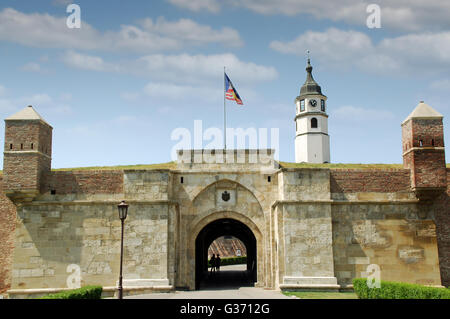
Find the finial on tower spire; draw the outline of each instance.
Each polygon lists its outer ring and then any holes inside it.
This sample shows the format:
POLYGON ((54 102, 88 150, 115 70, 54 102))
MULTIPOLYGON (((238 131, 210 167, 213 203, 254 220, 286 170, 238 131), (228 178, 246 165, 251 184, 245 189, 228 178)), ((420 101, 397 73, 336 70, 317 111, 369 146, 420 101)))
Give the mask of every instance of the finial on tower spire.
POLYGON ((310 49, 306 50, 307 60, 307 67, 306 69, 308 76, 312 78, 312 67, 310 63, 310 50, 308 50, 310 49))
POLYGON ((322 95, 321 89, 320 87, 315 81, 313 77, 312 72, 313 68, 310 62, 310 50, 306 50, 307 60, 307 65, 306 70, 307 74, 305 82, 301 88, 300 93, 300 97, 311 94, 318 94, 322 95))

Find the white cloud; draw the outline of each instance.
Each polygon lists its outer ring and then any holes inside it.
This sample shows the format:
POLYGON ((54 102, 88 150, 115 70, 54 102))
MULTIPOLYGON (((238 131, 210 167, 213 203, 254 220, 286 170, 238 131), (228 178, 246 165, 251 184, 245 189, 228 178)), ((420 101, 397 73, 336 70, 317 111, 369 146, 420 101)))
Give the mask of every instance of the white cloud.
POLYGON ((223 81, 223 66, 227 67, 227 72, 231 78, 234 84, 241 83, 249 84, 254 82, 269 81, 276 79, 279 74, 274 67, 259 65, 252 62, 241 61, 238 57, 230 53, 213 55, 191 55, 187 54, 171 55, 156 54, 144 56, 133 61, 123 61, 115 63, 105 62, 101 57, 82 54, 68 50, 62 58, 63 62, 72 67, 77 68, 96 71, 129 73, 131 74, 149 77, 160 82, 191 84, 208 83, 212 81, 223 81))
POLYGON ((154 22, 149 18, 140 21, 140 24, 146 32, 152 33, 161 34, 170 38, 177 39, 177 41, 184 41, 201 44, 205 43, 226 43, 230 46, 241 46, 243 43, 237 31, 228 27, 224 27, 219 30, 215 30, 207 25, 201 25, 190 19, 183 19, 173 22, 167 21, 164 17, 160 17, 154 22))
MULTIPOLYGON (((326 19, 333 21, 362 26, 366 26, 366 21, 369 15, 366 10, 369 4, 375 3, 371 0, 341 0, 337 1, 323 0, 278 0, 276 1, 270 0, 167 0, 171 3, 179 7, 188 9, 194 11, 204 10, 215 13, 221 10, 221 8, 227 6, 241 7, 260 14, 267 15, 273 15, 277 14, 290 16, 303 15, 310 15, 318 19, 326 19)), ((436 30, 444 30, 450 27, 450 2, 443 0, 379 0, 375 2, 381 9, 381 22, 382 28, 407 31, 436 30)))
POLYGON ((373 49, 373 45, 370 37, 363 33, 356 31, 345 31, 334 28, 330 28, 324 32, 320 32, 308 31, 289 42, 274 41, 270 43, 270 48, 283 53, 305 56, 306 50, 310 50, 314 58, 319 57, 324 59, 331 64, 339 64, 344 60, 348 62, 367 56, 373 49))
MULTIPOLYGON (((276 1, 270 0, 227 0, 236 6, 244 7, 250 10, 264 15, 281 14, 291 16, 303 14, 308 14, 313 16, 318 19, 325 19, 363 26, 366 26, 366 20, 369 15, 366 11, 368 5, 374 3, 373 1, 349 0, 332 1, 326 0, 280 0, 276 1)), ((442 30, 450 27, 450 2, 441 0, 379 0, 375 3, 381 7, 381 20, 382 28, 411 31, 417 31, 428 29, 442 30)))
POLYGON ((66 23, 66 17, 55 17, 48 14, 37 14, 39 13, 27 14, 23 13, 11 8, 5 8, 0 13, 0 40, 9 41, 32 47, 59 48, 95 49, 104 44, 100 42, 101 35, 87 23, 83 24, 83 28, 76 30, 67 28, 66 23))
POLYGON ((167 0, 171 3, 181 8, 185 8, 196 12, 203 10, 209 11, 210 12, 217 13, 220 9, 220 5, 218 1, 216 0, 167 0))
POLYGON ((8 41, 32 47, 47 48, 61 48, 66 49, 141 52, 158 52, 168 50, 177 50, 187 46, 200 45, 211 43, 218 43, 228 46, 237 46, 242 45, 242 41, 237 31, 231 28, 225 27, 219 30, 215 30, 208 26, 199 24, 192 20, 182 19, 172 22, 159 18, 154 22, 150 19, 144 19, 137 25, 122 25, 118 31, 112 31, 100 32, 83 20, 81 29, 68 29, 66 24, 67 17, 57 17, 47 14, 34 13, 26 14, 11 8, 5 8, 0 13, 0 40, 8 41))
POLYGON ((252 62, 246 62, 242 61, 233 54, 227 53, 228 54, 206 55, 191 55, 187 54, 175 55, 151 55, 140 58, 138 62, 144 67, 144 72, 150 72, 154 74, 158 74, 159 78, 166 81, 195 83, 204 82, 209 82, 213 79, 223 79, 223 66, 227 67, 227 72, 233 81, 244 83, 248 83, 273 80, 277 78, 278 74, 275 68, 266 66, 258 65, 252 62))
POLYGON ((274 41, 269 45, 273 49, 283 53, 304 56, 307 49, 309 49, 313 58, 318 59, 330 66, 347 68, 356 66, 362 70, 377 73, 387 73, 398 72, 403 73, 432 72, 442 72, 450 67, 450 32, 408 34, 393 38, 385 38, 375 45, 365 33, 357 31, 343 31, 335 28, 331 28, 323 32, 317 32, 309 31, 289 42, 274 41))
POLYGON ((106 71, 104 72, 111 71, 109 72, 119 71, 119 67, 112 64, 105 63, 101 57, 94 56, 83 54, 78 53, 73 51, 68 51, 62 56, 62 61, 69 66, 76 68, 95 71, 106 71))
POLYGON ((423 64, 427 65, 431 62, 435 62, 449 64, 450 62, 450 31, 444 31, 446 32, 434 33, 424 33, 410 34, 393 38, 386 38, 382 40, 378 46, 378 49, 384 52, 392 52, 393 55, 401 55, 407 60, 416 62, 420 60, 423 64))
POLYGON ((67 100, 63 95, 59 98, 54 98, 46 93, 39 93, 31 95, 25 96, 11 96, 6 93, 7 89, 1 86, 0 87, 0 115, 4 118, 8 117, 14 113, 19 111, 29 105, 35 106, 38 110, 42 110, 48 114, 65 115, 72 113, 72 107, 67 104, 67 100), (4 94, 2 94, 2 87, 3 91, 4 94))

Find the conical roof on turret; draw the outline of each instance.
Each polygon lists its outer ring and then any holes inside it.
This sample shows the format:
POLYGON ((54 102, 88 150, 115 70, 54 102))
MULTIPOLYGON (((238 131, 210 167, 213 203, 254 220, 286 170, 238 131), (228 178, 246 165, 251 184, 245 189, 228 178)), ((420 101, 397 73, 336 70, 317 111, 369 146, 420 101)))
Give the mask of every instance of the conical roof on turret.
POLYGON ((300 90, 300 97, 307 95, 315 94, 319 95, 323 95, 321 89, 320 85, 315 81, 312 74, 312 70, 313 68, 310 63, 310 59, 308 57, 306 71, 307 71, 307 75, 305 83, 303 85, 300 90))
POLYGON ((433 108, 422 101, 420 101, 420 102, 410 115, 402 122, 404 123, 408 121, 408 120, 413 118, 420 119, 428 119, 439 118, 443 118, 443 115, 435 110, 433 108))
POLYGON ((30 105, 18 112, 5 119, 5 121, 14 120, 39 120, 50 126, 42 117, 39 113, 38 114, 31 105, 30 105))

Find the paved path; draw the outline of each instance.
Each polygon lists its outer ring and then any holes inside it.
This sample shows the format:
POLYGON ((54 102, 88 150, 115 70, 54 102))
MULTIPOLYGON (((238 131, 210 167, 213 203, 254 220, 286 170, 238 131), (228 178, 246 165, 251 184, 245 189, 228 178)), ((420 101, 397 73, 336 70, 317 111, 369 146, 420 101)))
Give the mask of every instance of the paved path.
POLYGON ((217 290, 208 290, 186 291, 178 291, 171 293, 156 293, 123 297, 126 299, 293 299, 292 297, 284 296, 280 291, 266 290, 261 288, 251 287, 242 287, 237 289, 217 290))
POLYGON ((216 276, 203 281, 200 286, 201 290, 191 291, 177 291, 169 293, 154 293, 123 297, 126 299, 292 299, 294 298, 283 295, 280 291, 268 290, 261 288, 254 287, 246 280, 245 265, 233 265, 231 266, 222 266, 220 271, 216 275, 216 276))

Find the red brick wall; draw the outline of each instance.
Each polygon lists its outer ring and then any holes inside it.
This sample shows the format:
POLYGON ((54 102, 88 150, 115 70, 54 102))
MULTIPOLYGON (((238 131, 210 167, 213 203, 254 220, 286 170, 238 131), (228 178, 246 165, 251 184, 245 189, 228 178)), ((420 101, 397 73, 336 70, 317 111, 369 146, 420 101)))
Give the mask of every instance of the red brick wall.
POLYGON ((13 254, 16 213, 16 209, 12 202, 3 194, 3 182, 1 174, 0 177, 0 293, 2 293, 9 289, 11 284, 11 271, 13 254))
POLYGON ((42 181, 41 177, 50 170, 51 162, 50 158, 39 153, 38 151, 51 157, 52 129, 51 127, 38 121, 28 121, 6 121, 5 128, 5 143, 4 148, 5 152, 15 152, 13 153, 5 153, 3 172, 5 189, 12 190, 41 189, 42 185, 42 181))
POLYGON ((445 154, 443 150, 425 149, 411 151, 413 164, 412 168, 413 172, 412 181, 412 188, 416 187, 445 188, 447 184, 446 177, 446 171, 445 154))
POLYGON ((3 177, 5 189, 11 190, 34 189, 38 189, 38 175, 39 157, 42 156, 35 153, 10 153, 4 155, 3 177))
POLYGON ((4 151, 24 151, 37 150, 47 155, 51 156, 52 133, 52 129, 50 126, 43 124, 39 121, 22 120, 24 121, 5 121, 5 140, 4 151), (10 144, 13 144, 13 148, 10 150, 10 144))
POLYGON ((422 140, 422 147, 428 147, 432 146, 437 147, 444 147, 443 130, 443 124, 442 119, 411 119, 412 125, 412 137, 413 147, 420 147, 419 140, 422 140), (433 143, 433 139, 434 141, 434 146, 433 143))
POLYGON ((52 130, 49 126, 43 125, 42 125, 40 129, 39 140, 39 144, 40 148, 39 151, 51 157, 52 151, 52 130))
POLYGON ((410 190, 410 171, 406 169, 387 169, 383 170, 373 169, 367 169, 363 170, 359 169, 332 169, 330 172, 331 193, 376 192, 389 192, 406 191, 410 190))
POLYGON ((447 188, 446 192, 442 194, 435 200, 434 207, 434 214, 436 225, 436 229, 438 242, 439 256, 442 284, 446 286, 450 286, 450 169, 447 169, 447 188))
POLYGON ((53 171, 48 178, 46 189, 46 191, 55 190, 57 195, 78 193, 79 194, 116 194, 123 193, 123 171, 102 171, 53 171))
POLYGON ((405 152, 411 148, 412 148, 413 137, 412 128, 412 122, 411 120, 402 125, 402 148, 403 152, 405 152))
POLYGON ((420 187, 430 187, 435 188, 446 187, 445 168, 445 152, 441 149, 435 149, 435 147, 444 147, 443 126, 442 119, 413 119, 402 125, 402 141, 404 154, 403 158, 404 168, 411 168, 411 185, 413 188, 420 187), (411 147, 418 148, 412 150, 411 147))

